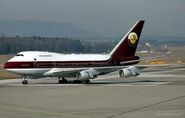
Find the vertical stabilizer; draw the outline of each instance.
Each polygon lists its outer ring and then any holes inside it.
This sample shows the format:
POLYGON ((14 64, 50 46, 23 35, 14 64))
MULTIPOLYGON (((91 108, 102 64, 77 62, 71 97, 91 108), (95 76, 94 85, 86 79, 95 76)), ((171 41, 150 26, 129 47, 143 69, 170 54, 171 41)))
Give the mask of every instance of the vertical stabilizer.
POLYGON ((122 39, 115 47, 110 53, 111 57, 112 57, 112 61, 116 61, 119 62, 124 61, 125 57, 126 58, 134 57, 136 50, 138 44, 142 29, 144 24, 144 20, 140 20, 142 21, 137 21, 136 23, 130 30, 122 39))

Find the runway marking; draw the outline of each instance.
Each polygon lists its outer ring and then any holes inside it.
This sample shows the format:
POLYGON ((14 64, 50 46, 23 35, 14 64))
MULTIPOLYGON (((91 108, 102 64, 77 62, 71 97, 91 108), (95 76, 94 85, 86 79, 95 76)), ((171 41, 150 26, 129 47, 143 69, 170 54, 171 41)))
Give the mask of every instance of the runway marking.
POLYGON ((66 113, 61 113, 46 111, 38 110, 25 108, 19 107, 12 107, 8 106, 0 105, 0 108, 7 109, 15 110, 24 111, 35 113, 39 113, 43 114, 52 115, 65 117, 76 118, 91 118, 89 117, 85 116, 87 117, 83 116, 79 116, 68 113, 64 112, 66 113))
POLYGON ((141 110, 145 109, 158 105, 169 102, 175 100, 183 98, 185 98, 185 95, 180 96, 176 97, 170 99, 164 100, 156 103, 150 104, 146 106, 139 107, 131 110, 121 112, 117 114, 106 117, 108 118, 112 118, 120 116, 126 114, 141 110))
POLYGON ((148 73, 150 72, 143 74, 142 74, 137 77, 142 78, 154 78, 158 77, 163 78, 163 77, 174 78, 174 77, 183 78, 185 77, 185 75, 181 75, 167 74, 162 74, 158 72, 157 74, 152 72, 148 73))

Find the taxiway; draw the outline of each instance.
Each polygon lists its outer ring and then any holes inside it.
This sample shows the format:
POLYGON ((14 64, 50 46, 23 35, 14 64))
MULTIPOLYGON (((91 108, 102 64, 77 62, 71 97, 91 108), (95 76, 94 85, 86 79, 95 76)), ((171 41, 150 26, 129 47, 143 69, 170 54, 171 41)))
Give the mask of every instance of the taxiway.
POLYGON ((35 80, 31 80, 29 85, 22 85, 20 79, 6 80, 0 80, 0 117, 3 118, 51 118, 107 118, 162 118, 166 117, 167 118, 171 117, 184 118, 185 116, 185 75, 183 69, 169 72, 147 72, 135 78, 123 79, 119 79, 117 73, 113 73, 108 75, 102 76, 97 79, 92 81, 92 84, 88 85, 80 84, 57 84, 57 79, 48 78, 44 79, 35 80))

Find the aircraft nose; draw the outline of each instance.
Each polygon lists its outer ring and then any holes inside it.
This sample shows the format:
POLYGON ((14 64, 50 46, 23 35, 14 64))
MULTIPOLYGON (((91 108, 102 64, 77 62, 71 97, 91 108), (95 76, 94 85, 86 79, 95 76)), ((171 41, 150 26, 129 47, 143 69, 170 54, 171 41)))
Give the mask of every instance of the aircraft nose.
POLYGON ((8 62, 4 63, 4 69, 7 69, 8 67, 8 62))
POLYGON ((4 64, 4 69, 9 69, 13 67, 12 63, 11 62, 7 62, 5 63, 4 64))

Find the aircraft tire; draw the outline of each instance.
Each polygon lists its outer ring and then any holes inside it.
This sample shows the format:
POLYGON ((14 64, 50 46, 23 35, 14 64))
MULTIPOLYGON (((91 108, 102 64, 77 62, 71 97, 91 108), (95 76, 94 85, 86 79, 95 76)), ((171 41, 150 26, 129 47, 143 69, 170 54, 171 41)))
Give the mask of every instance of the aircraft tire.
POLYGON ((27 85, 28 84, 28 80, 23 80, 22 83, 23 85, 27 85))
POLYGON ((63 80, 58 80, 58 83, 61 84, 67 83, 69 82, 65 79, 61 79, 63 80))

